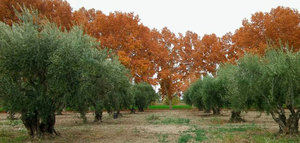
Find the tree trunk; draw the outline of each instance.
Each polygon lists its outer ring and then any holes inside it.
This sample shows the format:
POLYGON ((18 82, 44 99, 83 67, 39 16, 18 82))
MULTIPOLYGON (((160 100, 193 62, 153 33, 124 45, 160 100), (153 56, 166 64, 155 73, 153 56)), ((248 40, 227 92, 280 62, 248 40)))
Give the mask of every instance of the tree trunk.
POLYGON ((293 114, 295 115, 291 114, 287 120, 286 125, 287 126, 285 132, 283 133, 288 134, 293 134, 291 135, 295 134, 298 134, 299 130, 298 132, 299 126, 299 115, 295 116, 297 115, 293 114))
POLYGON ((83 122, 83 123, 87 123, 86 113, 84 112, 80 112, 80 117, 82 118, 83 122))
POLYGON ((94 122, 102 122, 102 113, 104 112, 96 110, 95 111, 95 117, 94 122))
POLYGON ((22 113, 21 118, 22 121, 24 125, 27 130, 29 135, 32 137, 38 136, 40 134, 39 131, 39 121, 36 113, 35 112, 32 116, 32 114, 22 113))
POLYGON ((231 115, 230 122, 236 123, 239 122, 245 122, 245 120, 241 117, 240 113, 241 115, 241 111, 231 111, 231 115))
POLYGON ((42 121, 39 127, 40 130, 42 134, 46 134, 45 133, 49 134, 53 135, 51 134, 60 135, 55 131, 54 127, 55 123, 55 113, 50 114, 44 121, 42 121))
POLYGON ((118 110, 117 112, 118 118, 120 115, 120 117, 124 116, 120 113, 120 110, 118 110))
POLYGON ((144 108, 142 107, 138 107, 139 112, 144 112, 144 108))
POLYGON ((169 98, 169 109, 172 110, 172 98, 169 98))
POLYGON ((220 115, 220 108, 213 108, 213 115, 220 115))
POLYGON ((116 113, 113 114, 113 119, 117 119, 118 118, 118 114, 116 113))
POLYGON ((291 111, 291 115, 290 113, 288 120, 286 117, 284 113, 284 112, 280 111, 282 112, 277 112, 275 113, 279 115, 278 116, 277 118, 274 112, 271 112, 272 118, 278 123, 279 127, 279 133, 284 134, 288 134, 292 135, 297 134, 299 133, 298 128, 299 130, 299 123, 298 125, 299 119, 299 110, 297 113, 293 111, 291 111))
POLYGON ((132 107, 130 110, 130 114, 135 114, 135 109, 132 107))
POLYGON ((55 134, 56 135, 60 135, 55 131, 54 127, 55 123, 55 114, 53 113, 48 116, 48 117, 43 120, 39 119, 37 112, 32 113, 34 114, 30 114, 22 113, 21 118, 22 121, 28 132, 30 136, 34 138, 35 137, 40 137, 46 134, 50 134, 51 135, 55 134))

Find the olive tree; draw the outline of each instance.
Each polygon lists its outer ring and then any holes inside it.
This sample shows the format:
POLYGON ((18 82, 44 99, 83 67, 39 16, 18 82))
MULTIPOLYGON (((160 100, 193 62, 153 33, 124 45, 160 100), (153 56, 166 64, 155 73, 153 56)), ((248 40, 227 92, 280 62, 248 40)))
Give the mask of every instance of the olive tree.
POLYGON ((246 77, 244 76, 249 75, 253 72, 254 73, 259 73, 259 57, 257 56, 250 55, 246 55, 236 63, 238 64, 236 65, 226 64, 222 66, 221 67, 217 72, 217 75, 219 79, 223 81, 224 84, 226 89, 225 96, 225 100, 229 103, 227 107, 232 108, 230 121, 233 122, 241 122, 245 121, 241 116, 241 111, 246 111, 254 105, 254 102, 256 93, 252 90, 248 90, 249 86, 254 86, 252 85, 254 84, 250 85, 250 81, 253 81, 258 78, 259 74, 251 76, 246 77))
POLYGON ((220 109, 224 106, 225 102, 224 97, 226 90, 225 85, 224 87, 223 81, 218 78, 214 78, 210 76, 206 76, 202 79, 199 79, 194 83, 191 85, 189 89, 185 92, 184 96, 184 100, 187 104, 196 106, 196 107, 200 110, 204 109, 206 112, 212 110, 213 114, 217 115, 220 114, 220 109))
POLYGON ((215 77, 216 78, 209 76, 205 76, 202 80, 202 90, 201 90, 203 102, 206 110, 212 110, 214 115, 216 115, 220 114, 220 111, 222 107, 223 107, 225 102, 224 99, 225 92, 225 88, 222 82, 222 81, 215 77))
POLYGON ((286 134, 294 134, 298 133, 300 108, 299 96, 299 77, 300 73, 299 66, 300 68, 299 52, 293 53, 284 49, 278 50, 271 50, 261 57, 257 55, 247 55, 239 60, 236 66, 226 66, 222 68, 219 73, 219 76, 228 81, 227 88, 230 105, 233 109, 233 113, 248 110, 250 107, 262 111, 269 113, 279 126, 279 132, 286 134), (289 110, 289 114, 285 112, 289 110))
POLYGON ((109 73, 106 78, 107 78, 108 82, 112 87, 110 91, 107 94, 104 106, 107 111, 111 113, 114 113, 114 118, 116 118, 120 115, 120 111, 123 109, 128 109, 133 102, 133 97, 131 93, 131 84, 129 78, 129 71, 116 59, 106 65, 109 67, 107 68, 109 73))
POLYGON ((155 92, 151 85, 147 83, 138 83, 134 85, 132 90, 134 99, 134 106, 137 107, 140 112, 143 112, 145 107, 146 109, 150 104, 158 99, 158 94, 156 93, 155 92))
POLYGON ((282 49, 278 51, 272 50, 266 53, 261 62, 261 77, 255 82, 255 90, 258 94, 260 105, 260 109, 269 113, 279 126, 279 132, 286 134, 296 134, 298 133, 300 113, 300 83, 300 59, 299 52, 293 53, 288 50, 282 49), (289 113, 287 115, 285 107, 289 113))
POLYGON ((202 88, 202 80, 197 80, 197 81, 191 84, 191 85, 184 93, 183 99, 186 104, 197 107, 200 110, 204 110, 204 106, 202 94, 201 92, 202 88))
MULTIPOLYGON (((116 88, 104 88, 108 81, 102 81, 105 77, 104 70, 107 67, 104 63, 109 60, 105 51, 95 49, 100 45, 92 38, 83 34, 82 30, 76 27, 68 32, 63 32, 58 29, 57 26, 46 21, 43 23, 36 23, 41 21, 34 12, 24 9, 25 13, 19 17, 21 21, 20 23, 14 23, 11 27, 3 23, 0 23, 0 83, 1 97, 4 101, 4 107, 14 113, 20 113, 23 123, 32 137, 48 134, 59 134, 54 130, 55 120, 55 112, 61 109, 61 104, 67 104, 81 113, 82 117, 85 118, 85 114, 91 105, 96 109, 106 100, 101 96, 116 88), (99 89, 96 87, 104 87, 99 89)), ((106 71, 107 74, 112 71, 106 71)), ((106 64, 111 65, 111 62, 106 64)), ((115 72, 112 74, 119 74, 115 72)))
POLYGON ((0 69, 1 75, 0 84, 1 94, 2 98, 5 102, 4 106, 10 111, 21 114, 21 119, 31 136, 43 135, 45 133, 51 134, 58 133, 54 130, 55 118, 55 112, 57 109, 57 104, 64 96, 60 94, 55 94, 50 81, 52 80, 54 73, 61 72, 60 69, 51 68, 53 60, 52 58, 55 51, 64 47, 64 38, 62 38, 63 33, 54 25, 49 23, 39 25, 36 23, 37 19, 32 13, 25 9, 25 14, 19 16, 21 23, 13 23, 11 27, 1 22, 0 25, 0 69))

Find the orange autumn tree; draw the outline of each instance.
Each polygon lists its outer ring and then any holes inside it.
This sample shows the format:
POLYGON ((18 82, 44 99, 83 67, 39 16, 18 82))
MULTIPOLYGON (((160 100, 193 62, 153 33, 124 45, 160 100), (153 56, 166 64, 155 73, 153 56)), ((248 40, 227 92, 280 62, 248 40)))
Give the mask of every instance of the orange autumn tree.
POLYGON ((193 82, 200 77, 209 73, 214 75, 216 70, 221 63, 228 61, 226 54, 228 55, 227 49, 231 50, 230 38, 225 37, 221 39, 214 34, 208 35, 204 35, 202 39, 195 33, 188 31, 184 36, 180 33, 180 47, 179 45, 180 61, 179 72, 182 77, 183 84, 180 89, 183 91, 193 82))
POLYGON ((157 31, 152 34, 154 34, 158 44, 159 44, 159 51, 157 54, 156 63, 157 69, 156 67, 157 76, 160 86, 159 90, 163 98, 168 98, 169 100, 169 105, 171 110, 172 108, 172 99, 174 95, 174 94, 179 93, 179 88, 182 83, 181 82, 181 77, 179 73, 178 74, 179 63, 178 44, 178 40, 175 34, 165 27, 159 32, 157 31))
POLYGON ((182 91, 186 90, 189 85, 197 79, 203 74, 204 74, 202 65, 203 63, 203 56, 204 55, 200 54, 201 48, 202 45, 200 36, 194 32, 188 31, 184 35, 180 33, 178 38, 179 40, 179 44, 178 48, 180 57, 180 64, 178 72, 181 75, 182 79, 181 79, 184 84, 181 84, 180 90, 182 91))
POLYGON ((245 52, 249 52, 261 54, 264 54, 268 44, 277 45, 273 47, 280 47, 279 44, 288 44, 290 48, 292 46, 294 51, 299 51, 300 45, 300 15, 297 10, 286 7, 278 7, 273 9, 269 12, 264 13, 262 12, 258 12, 252 15, 251 20, 246 20, 248 19, 243 20, 242 27, 237 30, 236 31, 232 38, 232 42, 233 42, 235 46, 239 48, 245 52))
POLYGON ((69 29, 72 25, 72 9, 69 4, 68 2, 61 0, 1 0, 0 3, 0 21, 2 21, 7 24, 11 25, 13 21, 14 22, 18 21, 18 19, 15 13, 15 10, 21 12, 21 7, 25 6, 25 7, 38 10, 39 14, 41 17, 45 17, 56 24, 64 29, 64 28, 69 29))
POLYGON ((212 35, 204 35, 201 41, 202 43, 201 51, 200 54, 202 54, 203 58, 203 69, 205 73, 210 73, 214 74, 215 73, 217 68, 221 63, 226 61, 225 51, 222 46, 221 39, 214 34, 210 34, 212 35))
POLYGON ((83 8, 79 10, 74 12, 74 16, 73 18, 76 24, 80 24, 84 26, 85 31, 90 35, 96 38, 100 41, 102 47, 105 47, 114 51, 119 57, 119 61, 129 69, 130 69, 134 82, 140 82, 144 81, 152 84, 156 84, 156 80, 152 77, 155 73, 155 64, 154 60, 153 60, 155 56, 154 52, 157 47, 157 43, 155 41, 152 37, 151 30, 147 27, 141 24, 139 17, 131 13, 114 12, 107 15, 103 14, 101 11, 90 10, 86 10, 83 8))

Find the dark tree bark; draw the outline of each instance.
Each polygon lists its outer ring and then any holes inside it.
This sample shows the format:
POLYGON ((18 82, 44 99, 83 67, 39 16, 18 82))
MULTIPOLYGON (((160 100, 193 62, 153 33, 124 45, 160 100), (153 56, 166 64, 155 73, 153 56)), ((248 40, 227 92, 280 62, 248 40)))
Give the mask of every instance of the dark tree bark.
POLYGON ((139 112, 144 112, 144 108, 140 106, 141 107, 138 107, 139 112))
POLYGON ((43 134, 48 133, 46 134, 50 134, 53 135, 51 134, 60 135, 55 131, 54 127, 55 123, 55 114, 54 113, 50 114, 44 121, 42 121, 39 127, 40 130, 43 134))
POLYGON ((113 114, 113 119, 117 119, 118 118, 118 114, 116 113, 113 114))
POLYGON ((102 122, 102 113, 104 112, 95 110, 95 117, 94 121, 97 122, 102 122))
POLYGON ((220 115, 220 108, 213 108, 213 115, 220 115))
POLYGON ((22 113, 21 118, 22 121, 24 125, 27 130, 29 135, 32 137, 38 136, 40 134, 39 131, 39 121, 37 115, 36 111, 35 113, 32 114, 34 115, 26 113, 22 113))
POLYGON ((135 114, 135 109, 132 107, 130 110, 130 114, 135 114))
POLYGON ((241 111, 231 111, 231 115, 230 122, 236 123, 239 122, 245 122, 245 120, 241 117, 240 113, 241 115, 241 111))
POLYGON ((55 116, 54 112, 52 113, 46 118, 44 120, 40 119, 39 120, 38 114, 39 113, 35 112, 30 114, 26 113, 22 113, 21 118, 22 121, 29 134, 32 138, 36 137, 40 137, 46 134, 53 135, 58 135, 60 134, 56 132, 54 128, 55 122, 55 116))
POLYGON ((85 124, 86 122, 87 124, 87 120, 86 113, 84 112, 80 112, 80 116, 85 124))
POLYGON ((172 106, 172 98, 169 98, 169 108, 171 111, 173 107, 172 106))
POLYGON ((287 106, 291 113, 287 119, 285 113, 285 112, 283 108, 281 107, 277 110, 270 112, 272 116, 272 117, 276 122, 279 126, 279 133, 282 134, 288 134, 292 135, 300 133, 299 132, 299 121, 300 111, 299 109, 296 113, 295 110, 291 107, 287 106))

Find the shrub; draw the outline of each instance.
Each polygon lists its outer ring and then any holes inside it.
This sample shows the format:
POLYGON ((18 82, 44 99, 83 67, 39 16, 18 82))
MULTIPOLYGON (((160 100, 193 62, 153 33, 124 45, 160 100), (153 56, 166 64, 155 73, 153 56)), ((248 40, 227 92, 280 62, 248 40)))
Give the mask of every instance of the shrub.
POLYGON ((221 108, 225 103, 224 94, 225 96, 226 89, 222 81, 217 78, 215 78, 208 76, 206 76, 202 79, 197 80, 195 83, 194 82, 191 86, 184 94, 184 100, 186 104, 195 106, 200 110, 204 109, 205 111, 213 110, 213 114, 220 114, 220 110, 221 108))
POLYGON ((158 99, 158 94, 156 93, 155 92, 151 85, 147 83, 139 83, 134 85, 132 91, 133 91, 134 101, 134 106, 138 108, 139 111, 144 111, 144 108, 147 108, 150 104, 158 99))

